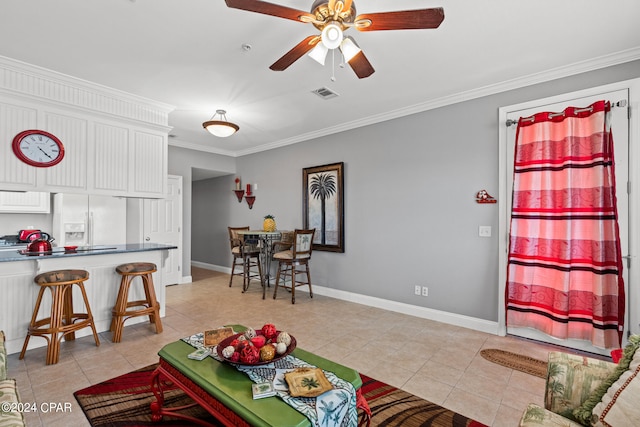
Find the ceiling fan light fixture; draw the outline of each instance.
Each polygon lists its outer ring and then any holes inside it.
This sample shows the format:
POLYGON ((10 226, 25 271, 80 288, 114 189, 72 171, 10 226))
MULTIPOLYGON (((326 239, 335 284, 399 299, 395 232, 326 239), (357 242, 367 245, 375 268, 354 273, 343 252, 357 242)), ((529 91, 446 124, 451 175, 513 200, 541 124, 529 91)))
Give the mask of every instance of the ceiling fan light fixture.
POLYGON ((231 122, 227 121, 226 114, 226 110, 217 110, 216 112, 210 120, 203 123, 203 128, 205 129, 213 135, 219 137, 228 137, 234 134, 239 130, 239 126, 231 122), (220 115, 220 120, 216 120, 216 115, 220 115))
POLYGON ((315 47, 309 52, 308 56, 310 57, 320 64, 324 66, 326 57, 328 52, 328 50, 326 46, 322 43, 317 43, 315 47))
POLYGON ((343 55, 346 62, 348 62, 359 53, 362 51, 358 46, 355 41, 352 37, 348 36, 349 37, 345 37, 340 46, 340 49, 343 55))
POLYGON ((339 47, 343 40, 343 32, 339 25, 334 23, 330 23, 323 28, 321 36, 321 40, 323 45, 328 49, 334 49, 339 47))

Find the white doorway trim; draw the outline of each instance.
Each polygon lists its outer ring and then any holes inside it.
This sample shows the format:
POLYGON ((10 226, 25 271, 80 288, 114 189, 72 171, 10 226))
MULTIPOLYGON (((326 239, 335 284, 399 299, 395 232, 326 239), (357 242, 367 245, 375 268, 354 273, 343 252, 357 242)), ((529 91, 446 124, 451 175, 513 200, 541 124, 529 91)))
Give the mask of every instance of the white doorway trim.
POLYGON ((638 285, 640 281, 640 259, 638 255, 640 251, 640 79, 634 79, 584 90, 499 108, 499 184, 498 199, 499 203, 498 246, 499 269, 498 298, 499 311, 498 316, 498 334, 504 336, 506 332, 505 294, 509 227, 507 215, 508 207, 504 205, 508 199, 507 192, 512 190, 507 188, 508 176, 511 171, 507 171, 507 115, 511 112, 535 107, 536 105, 558 103, 568 101, 572 99, 595 95, 599 93, 625 89, 629 89, 629 109, 630 113, 629 128, 629 232, 630 239, 629 246, 630 260, 623 266, 628 270, 629 290, 627 297, 629 318, 628 325, 629 332, 636 334, 640 333, 640 290, 638 285))

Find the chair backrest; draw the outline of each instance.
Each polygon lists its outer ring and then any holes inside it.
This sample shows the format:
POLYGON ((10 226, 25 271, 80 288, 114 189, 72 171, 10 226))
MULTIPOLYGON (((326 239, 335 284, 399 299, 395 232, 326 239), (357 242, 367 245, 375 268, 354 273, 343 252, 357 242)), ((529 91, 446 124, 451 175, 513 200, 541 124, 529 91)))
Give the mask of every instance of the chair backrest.
POLYGON ((310 258, 312 250, 314 234, 315 234, 315 228, 313 229, 297 229, 294 231, 293 242, 293 247, 292 251, 294 259, 307 257, 310 258))
POLYGON ((234 247, 238 247, 242 245, 242 239, 240 235, 239 236, 238 231, 246 231, 250 229, 250 226, 246 226, 242 227, 228 227, 229 236, 230 244, 230 248, 233 249, 234 247))
POLYGON ((291 249, 293 245, 294 231, 280 231, 281 235, 280 240, 273 242, 273 251, 274 253, 282 251, 291 249))

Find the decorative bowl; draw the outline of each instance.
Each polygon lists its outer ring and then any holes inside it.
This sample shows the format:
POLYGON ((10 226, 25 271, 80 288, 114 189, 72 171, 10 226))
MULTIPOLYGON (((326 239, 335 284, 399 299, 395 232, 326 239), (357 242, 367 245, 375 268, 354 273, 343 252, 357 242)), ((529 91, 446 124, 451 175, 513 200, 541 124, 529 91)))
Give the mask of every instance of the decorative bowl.
MULTIPOLYGON (((267 364, 272 363, 281 359, 287 356, 295 349, 297 344, 295 337, 291 336, 291 340, 290 344, 285 352, 281 354, 277 354, 274 358, 268 361, 259 361, 255 363, 251 364, 240 362, 235 362, 223 356, 223 349, 228 346, 236 339, 245 334, 239 333, 223 339, 217 346, 216 350, 219 357, 226 362, 234 365, 251 366, 258 366, 267 364)), ((277 331, 278 335, 281 331, 277 331)))

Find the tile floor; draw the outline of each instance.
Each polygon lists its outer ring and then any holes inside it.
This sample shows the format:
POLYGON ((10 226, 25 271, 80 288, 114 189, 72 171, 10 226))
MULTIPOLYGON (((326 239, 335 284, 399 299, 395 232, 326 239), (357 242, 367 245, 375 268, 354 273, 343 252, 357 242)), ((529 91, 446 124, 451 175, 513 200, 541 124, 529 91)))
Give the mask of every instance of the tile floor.
POLYGON ((478 354, 482 348, 498 348, 521 353, 545 360, 548 351, 554 347, 512 337, 500 337, 476 331, 317 295, 311 300, 306 292, 298 292, 295 305, 291 305, 288 293, 281 293, 275 302, 269 294, 266 300, 261 300, 261 287, 255 282, 244 295, 238 279, 230 289, 227 274, 193 268, 194 283, 167 287, 167 315, 163 319, 164 333, 154 334, 151 324, 143 323, 125 327, 122 343, 112 344, 110 332, 100 334, 101 346, 97 347, 90 336, 62 343, 60 361, 57 365, 45 366, 45 348, 29 350, 22 362, 16 353, 9 356, 9 375, 17 379, 22 402, 34 402, 40 407, 42 403, 71 404, 71 411, 28 413, 26 419, 29 427, 89 426, 72 393, 77 390, 158 361, 156 353, 163 345, 199 331, 227 324, 241 324, 258 327, 268 321, 294 335, 300 347, 354 368, 369 376, 390 384, 491 426, 516 426, 523 411, 529 402, 543 403, 544 380, 487 361, 478 354))

